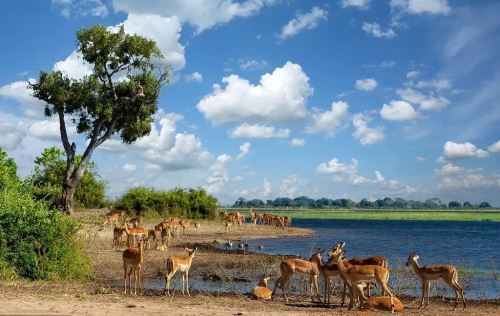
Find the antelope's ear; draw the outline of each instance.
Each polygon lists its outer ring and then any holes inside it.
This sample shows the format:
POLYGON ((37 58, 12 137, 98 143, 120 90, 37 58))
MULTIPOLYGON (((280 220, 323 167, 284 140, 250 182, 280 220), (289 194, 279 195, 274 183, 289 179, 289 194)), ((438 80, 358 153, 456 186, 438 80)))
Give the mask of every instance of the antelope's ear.
POLYGON ((345 241, 342 241, 340 244, 340 248, 344 248, 345 244, 345 241))

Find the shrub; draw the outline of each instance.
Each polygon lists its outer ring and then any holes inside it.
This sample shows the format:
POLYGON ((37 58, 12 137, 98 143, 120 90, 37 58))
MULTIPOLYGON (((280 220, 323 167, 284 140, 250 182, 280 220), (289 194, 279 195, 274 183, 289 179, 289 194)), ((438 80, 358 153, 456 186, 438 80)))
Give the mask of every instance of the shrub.
POLYGON ((82 245, 76 234, 78 227, 75 221, 57 210, 50 209, 46 203, 34 200, 30 191, 31 186, 21 182, 16 176, 4 177, 6 173, 5 154, 0 149, 0 175, 2 175, 2 182, 0 189, 0 278, 11 278, 15 275, 23 278, 34 279, 61 278, 77 279, 89 277, 90 273, 90 262, 85 256, 82 245))
POLYGON ((217 199, 211 195, 208 195, 205 190, 200 188, 187 190, 179 188, 174 189, 170 191, 161 191, 149 188, 141 187, 136 187, 128 190, 119 198, 116 205, 125 208, 131 214, 152 216, 151 214, 159 215, 164 217, 169 216, 178 216, 190 218, 204 218, 211 219, 215 218, 217 203, 217 199))

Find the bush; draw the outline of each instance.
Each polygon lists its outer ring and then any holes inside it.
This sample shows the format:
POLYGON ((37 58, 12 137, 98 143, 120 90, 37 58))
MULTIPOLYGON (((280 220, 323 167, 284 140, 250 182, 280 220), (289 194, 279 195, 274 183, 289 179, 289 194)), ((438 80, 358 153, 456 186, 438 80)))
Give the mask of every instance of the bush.
MULTIPOLYGON (((17 177, 2 177, 2 182, 0 190, 0 278, 12 278, 16 275, 23 278, 34 279, 60 278, 69 279, 79 279, 88 277, 90 273, 90 262, 85 256, 82 245, 76 234, 78 227, 74 220, 56 210, 49 208, 46 203, 33 200, 31 193, 31 186, 21 182, 17 177)), ((0 149, 0 175, 5 175, 5 157, 0 149)))
POLYGON ((216 217, 217 199, 211 195, 208 195, 204 189, 192 189, 186 190, 179 188, 169 191, 161 191, 149 188, 141 187, 128 189, 117 202, 117 206, 122 207, 127 210, 129 214, 152 216, 150 214, 159 215, 163 217, 172 216, 177 216, 191 218, 203 218, 212 219, 216 217))

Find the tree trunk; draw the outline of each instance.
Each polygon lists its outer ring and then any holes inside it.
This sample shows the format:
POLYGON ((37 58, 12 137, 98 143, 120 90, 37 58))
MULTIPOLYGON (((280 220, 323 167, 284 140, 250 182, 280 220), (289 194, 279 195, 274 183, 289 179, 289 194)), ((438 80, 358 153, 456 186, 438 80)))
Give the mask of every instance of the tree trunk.
POLYGON ((73 215, 74 197, 74 196, 76 189, 76 185, 68 183, 63 184, 63 190, 61 200, 61 211, 69 215, 73 215))

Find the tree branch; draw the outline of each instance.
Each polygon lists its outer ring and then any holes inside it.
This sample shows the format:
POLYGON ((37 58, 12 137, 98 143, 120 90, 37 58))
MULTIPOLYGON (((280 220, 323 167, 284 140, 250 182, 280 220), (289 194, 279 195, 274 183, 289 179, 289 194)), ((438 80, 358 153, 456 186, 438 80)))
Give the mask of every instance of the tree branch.
POLYGON ((57 111, 58 113, 60 128, 61 139, 68 158, 74 156, 75 152, 73 151, 69 142, 64 118, 64 113, 62 109, 58 109, 57 111))

